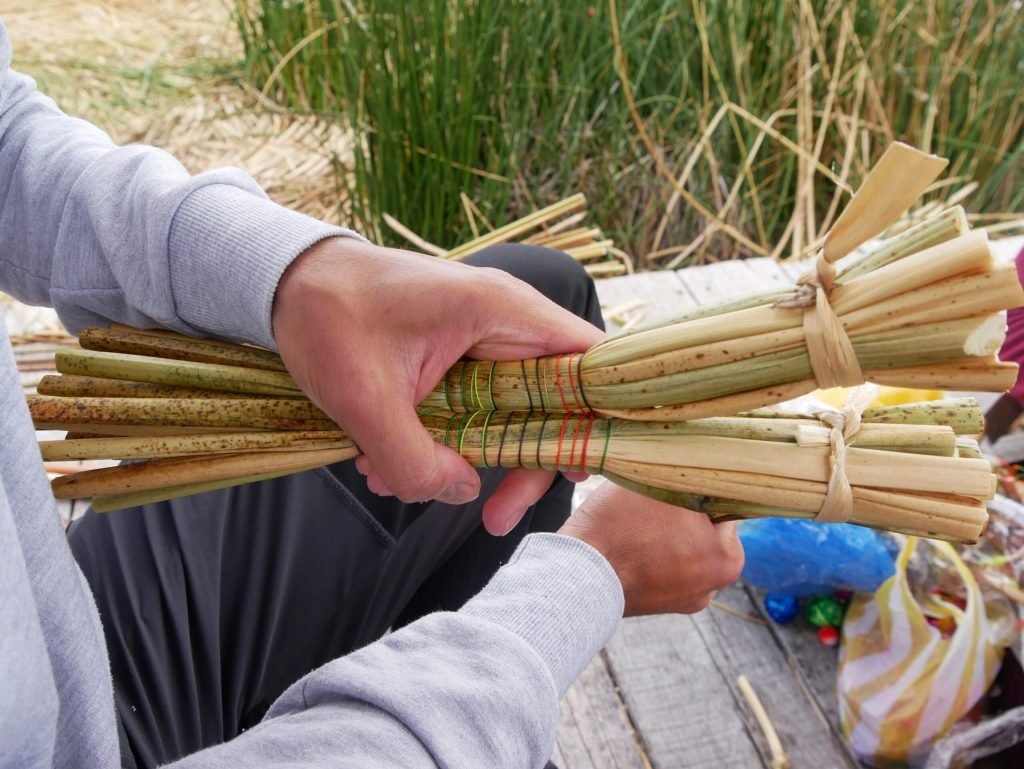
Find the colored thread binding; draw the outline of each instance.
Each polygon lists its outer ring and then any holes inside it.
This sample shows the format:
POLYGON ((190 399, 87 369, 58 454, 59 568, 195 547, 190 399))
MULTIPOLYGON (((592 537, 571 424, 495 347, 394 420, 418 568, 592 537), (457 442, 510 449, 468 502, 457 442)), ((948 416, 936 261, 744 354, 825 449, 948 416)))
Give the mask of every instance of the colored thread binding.
POLYGON ((502 454, 506 441, 509 428, 512 420, 514 416, 514 412, 508 412, 503 429, 501 438, 499 444, 497 468, 502 468, 502 454))
POLYGON ((605 442, 598 470, 598 474, 603 474, 608 453, 612 431, 612 423, 610 419, 605 420, 606 433, 605 442))
POLYGON ((561 362, 565 354, 559 354, 555 360, 555 386, 558 391, 564 412, 569 413, 572 411, 569 407, 566 400, 561 378, 561 362))
POLYGON ((520 362, 522 373, 522 378, 529 404, 529 412, 532 413, 534 409, 532 394, 526 370, 526 364, 525 360, 521 360, 520 362))
MULTIPOLYGON (((524 467, 587 472, 587 462, 595 426, 600 419, 592 413, 563 414, 559 424, 553 467, 547 467, 543 459, 549 424, 556 415, 549 413, 525 413, 518 429, 518 437, 510 433, 517 412, 507 412, 502 425, 492 425, 496 436, 491 435, 492 421, 499 412, 474 410, 450 415, 445 425, 443 439, 445 445, 456 450, 464 457, 473 449, 473 443, 468 442, 470 432, 480 416, 484 418, 480 428, 478 464, 483 468, 503 467, 506 447, 514 440, 517 444, 515 467, 524 467), (539 425, 535 440, 533 463, 528 466, 524 460, 524 451, 531 425, 539 425), (492 450, 496 451, 496 461, 492 465, 487 454, 489 442, 492 450), (499 435, 496 450, 494 443, 494 437, 499 435)), ((605 430, 604 443, 598 473, 603 471, 609 450, 611 435, 611 420, 600 418, 605 430)))

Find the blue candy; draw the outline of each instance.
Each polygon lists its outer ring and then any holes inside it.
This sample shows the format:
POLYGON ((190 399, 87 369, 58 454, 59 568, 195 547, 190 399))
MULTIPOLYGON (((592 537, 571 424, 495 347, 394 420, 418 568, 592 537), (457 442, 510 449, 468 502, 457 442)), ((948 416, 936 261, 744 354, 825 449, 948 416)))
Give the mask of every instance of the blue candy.
POLYGON ((764 605, 767 613, 772 620, 779 624, 787 624, 793 621, 799 613, 799 601, 797 597, 792 595, 777 593, 770 593, 765 596, 764 605))

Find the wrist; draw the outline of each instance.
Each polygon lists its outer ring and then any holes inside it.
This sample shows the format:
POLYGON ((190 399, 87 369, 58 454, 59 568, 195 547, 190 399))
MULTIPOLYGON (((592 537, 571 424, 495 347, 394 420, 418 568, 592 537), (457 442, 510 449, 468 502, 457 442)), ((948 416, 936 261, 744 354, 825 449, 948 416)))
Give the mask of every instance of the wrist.
POLYGON ((181 321, 202 333, 273 347, 271 310, 274 296, 282 275, 298 255, 308 250, 311 245, 341 235, 358 236, 348 230, 325 223, 282 207, 253 192, 222 182, 197 187, 181 202, 175 213, 168 236, 168 258, 172 291, 176 311, 181 321))
POLYGON ((594 655, 610 638, 623 614, 624 599, 618 580, 603 557, 581 540, 548 533, 534 533, 525 538, 507 564, 499 570, 486 587, 460 610, 460 614, 479 617, 505 627, 525 640, 547 665, 559 695, 564 693, 594 655))
MULTIPOLYGON (((324 282, 324 274, 340 269, 353 277, 347 283, 353 291, 359 291, 356 277, 360 263, 365 264, 366 259, 376 247, 361 239, 345 233, 318 241, 300 253, 284 270, 275 290, 271 313, 271 324, 273 337, 279 342, 279 331, 284 324, 284 316, 292 307, 300 307, 324 282)), ((336 281, 331 287, 336 295, 339 286, 336 281)))
POLYGON ((618 578, 625 594, 629 595, 628 585, 632 582, 627 566, 630 560, 622 556, 621 547, 616 544, 616 539, 606 535, 602 527, 595 527, 591 523, 576 516, 571 516, 557 533, 580 541, 599 554, 609 565, 618 578))

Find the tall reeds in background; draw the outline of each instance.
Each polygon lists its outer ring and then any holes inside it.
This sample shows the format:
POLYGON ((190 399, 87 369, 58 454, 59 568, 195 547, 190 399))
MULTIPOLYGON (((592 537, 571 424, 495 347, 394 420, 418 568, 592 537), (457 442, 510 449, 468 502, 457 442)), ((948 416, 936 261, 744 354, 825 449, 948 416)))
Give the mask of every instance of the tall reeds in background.
POLYGON ((952 159, 947 181, 932 197, 945 200, 961 185, 976 183, 965 205, 993 225, 1024 208, 1024 90, 1024 10, 1019 3, 942 0, 897 3, 886 0, 653 0, 453 0, 236 0, 249 77, 265 94, 292 109, 331 116, 356 132, 354 159, 338 171, 348 194, 344 216, 380 240, 401 240, 380 224, 386 212, 428 240, 446 248, 473 238, 474 217, 496 226, 578 191, 587 193, 592 219, 625 250, 652 266, 678 265, 689 259, 803 253, 813 247, 843 206, 842 186, 853 189, 892 139, 902 140, 952 159), (467 214, 466 196, 477 204, 479 214, 467 214))

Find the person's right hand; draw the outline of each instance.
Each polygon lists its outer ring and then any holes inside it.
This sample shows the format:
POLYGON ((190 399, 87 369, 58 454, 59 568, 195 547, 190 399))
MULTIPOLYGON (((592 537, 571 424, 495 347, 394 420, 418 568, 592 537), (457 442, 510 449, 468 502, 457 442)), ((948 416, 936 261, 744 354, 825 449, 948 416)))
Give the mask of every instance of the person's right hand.
MULTIPOLYGON (((354 438, 364 455, 356 461, 372 492, 410 502, 434 499, 456 505, 477 497, 481 483, 475 470, 453 450, 434 442, 418 419, 416 407, 453 364, 463 356, 487 360, 509 360, 585 350, 604 337, 601 331, 507 273, 366 243, 350 238, 329 238, 306 250, 286 271, 278 287, 273 309, 273 328, 283 361, 304 392, 354 438)), ((554 473, 517 468, 509 470, 483 508, 483 522, 491 533, 506 534, 551 485, 554 473)))
POLYGON ((585 541, 605 556, 619 577, 624 591, 626 616, 665 613, 695 613, 707 607, 714 592, 734 582, 742 571, 745 556, 734 523, 714 524, 706 515, 653 500, 618 487, 609 482, 596 489, 558 532, 585 541))

